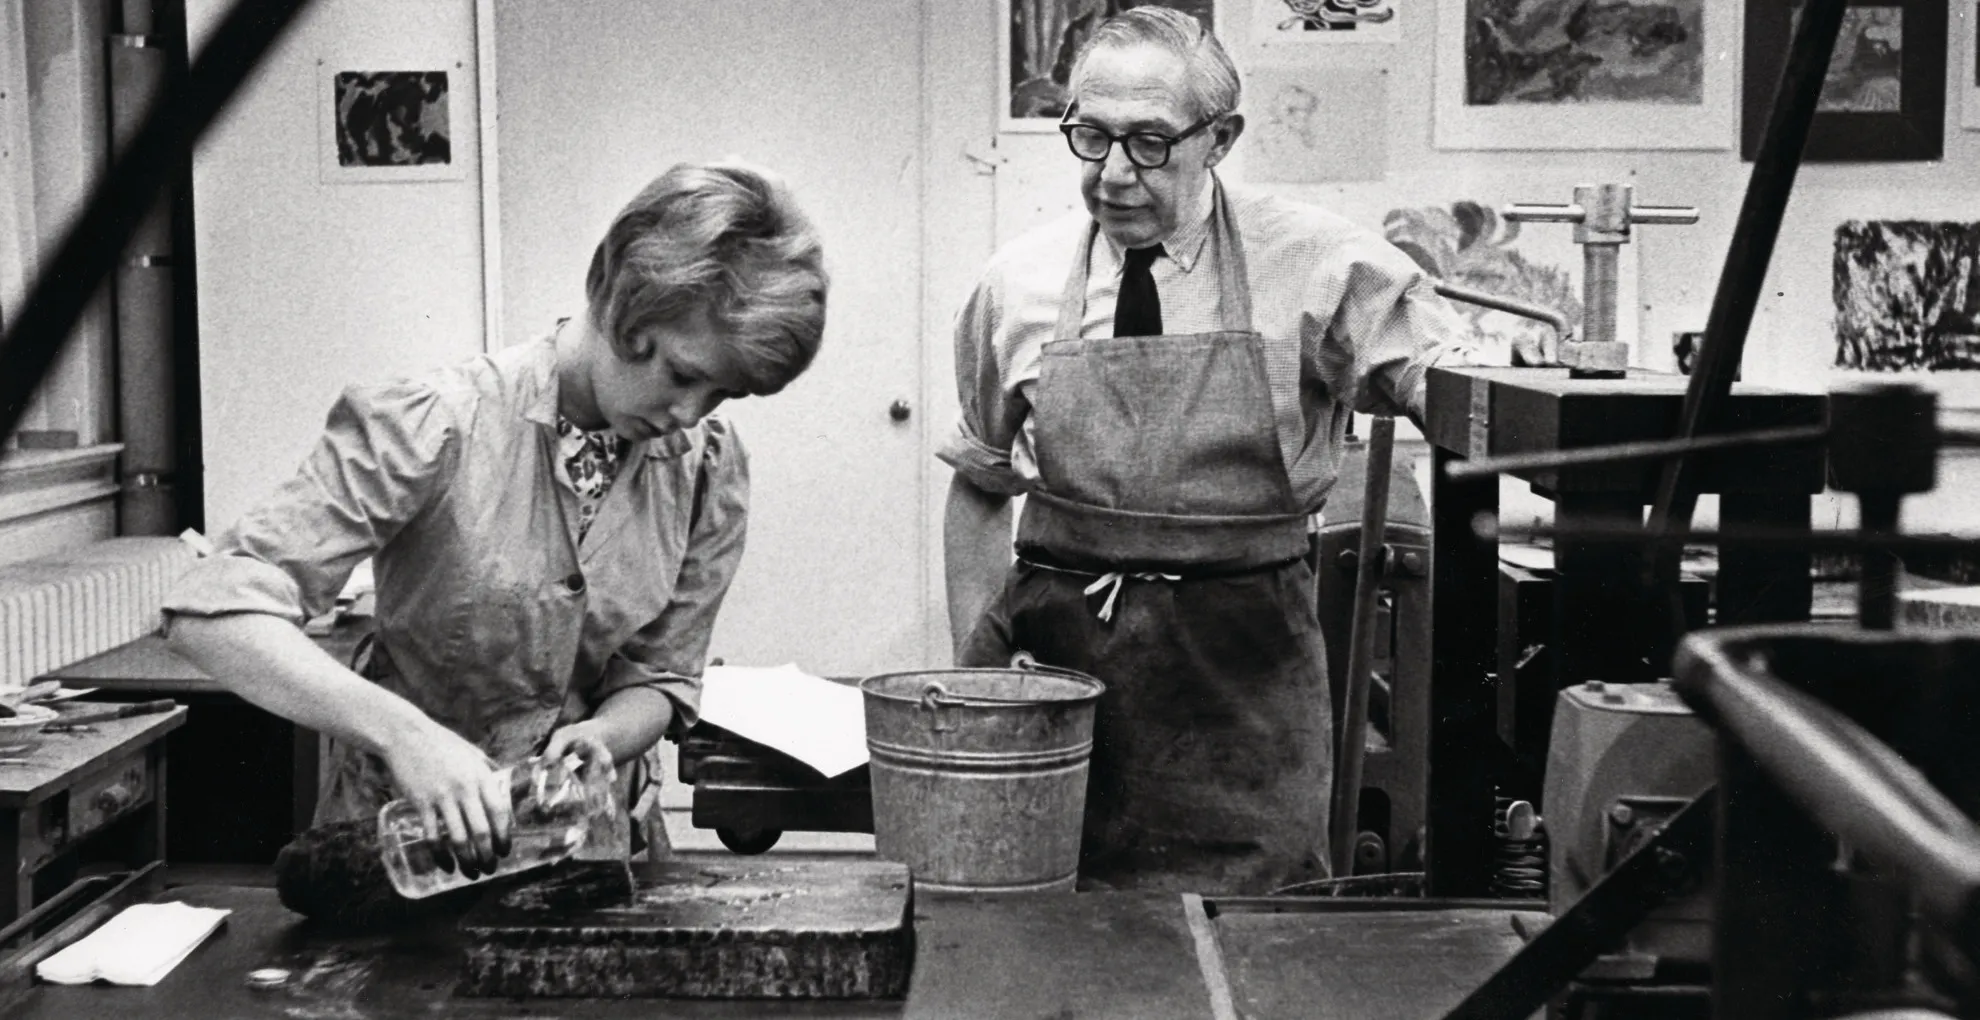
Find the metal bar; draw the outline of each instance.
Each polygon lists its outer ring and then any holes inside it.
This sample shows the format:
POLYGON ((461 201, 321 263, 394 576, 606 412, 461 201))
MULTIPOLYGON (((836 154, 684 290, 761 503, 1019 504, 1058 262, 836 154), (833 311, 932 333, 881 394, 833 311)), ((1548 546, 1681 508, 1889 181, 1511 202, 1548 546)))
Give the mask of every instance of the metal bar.
POLYGON ((1746 755, 1819 826, 1872 861, 1908 876, 1920 910, 1935 922, 1967 938, 1980 927, 1980 829, 1937 790, 1922 774, 1844 713, 1770 675, 1748 655, 1735 660, 1722 643, 1693 640, 1687 642, 1676 682, 1679 693, 1701 716, 1746 755))
POLYGON ((1706 435, 1685 439, 1657 440, 1592 447, 1583 447, 1453 462, 1447 469, 1451 478, 1463 479, 1495 474, 1609 464, 1676 457, 1695 452, 1820 442, 1826 438, 1827 427, 1818 425, 1756 430, 1748 432, 1706 435))
MULTIPOLYGON (((1805 4, 1761 142, 1682 408, 1677 439, 1691 439, 1701 434, 1727 398, 1742 360, 1745 341, 1756 308, 1804 150, 1848 0, 1810 0, 1805 4)), ((1664 465, 1648 524, 1655 531, 1687 529, 1699 496, 1695 468, 1680 456, 1664 465)), ((1650 558, 1652 589, 1664 591, 1667 632, 1674 638, 1687 629, 1678 583, 1681 565, 1674 551, 1650 558)))
POLYGON ((236 0, 195 64, 182 90, 163 98, 73 222, 53 257, 44 263, 14 325, 0 342, 0 411, 0 442, 13 433, 29 403, 102 280, 115 268, 155 198, 182 169, 194 145, 255 66, 310 0, 236 0))
POLYGON ((1345 692, 1330 817, 1330 858, 1334 877, 1352 876, 1363 768, 1366 754, 1366 734, 1379 586, 1385 569, 1384 555, 1395 424, 1392 416, 1375 415, 1368 447, 1367 472, 1356 574, 1345 692))
POLYGON ((1609 952, 1644 918, 1695 880, 1709 860, 1713 825, 1713 789, 1709 789, 1674 815, 1665 827, 1600 880, 1445 1016, 1445 1020, 1522 1020, 1535 1015, 1605 952, 1609 952))
MULTIPOLYGON (((1500 490, 1495 481, 1452 482, 1441 469, 1433 474, 1432 514, 1431 655, 1425 825, 1426 883, 1431 897, 1474 897, 1488 895, 1492 878, 1493 746, 1497 745, 1495 696, 1486 678, 1494 668, 1496 607, 1498 603, 1498 561, 1496 545, 1476 538, 1469 523, 1480 514, 1496 517, 1500 490)), ((1457 456, 1439 446, 1432 454, 1440 467, 1457 456)))
MULTIPOLYGON (((1887 551, 1866 547, 1859 553, 1858 615, 1859 625, 1868 630, 1892 630, 1895 626, 1899 560, 1887 551)), ((1883 538, 1899 534, 1902 496, 1894 492, 1878 491, 1858 493, 1860 531, 1865 535, 1883 538)))
POLYGON ((1587 214, 1585 208, 1577 204, 1511 203, 1504 207, 1501 215, 1508 220, 1527 222, 1581 222, 1587 214))
POLYGON ((1699 210, 1692 207, 1681 207, 1645 206, 1637 205, 1630 208, 1630 220, 1632 224, 1659 225, 1688 225, 1697 223, 1700 218, 1699 210))
POLYGON ((1555 329, 1558 341, 1566 341, 1572 331, 1572 326, 1564 314, 1554 309, 1438 280, 1434 287, 1436 293, 1447 298, 1506 312, 1545 323, 1555 329))
POLYGON ((1731 545, 1804 550, 1811 553, 1854 553, 1868 548, 1888 551, 1899 555, 1980 551, 1980 536, 1940 535, 1877 535, 1851 531, 1726 527, 1709 531, 1682 531, 1655 533, 1629 522, 1580 521, 1571 526, 1523 527, 1499 528, 1492 520, 1474 521, 1474 530, 1481 538, 1520 542, 1545 539, 1591 543, 1626 543, 1669 549, 1692 545, 1731 545))

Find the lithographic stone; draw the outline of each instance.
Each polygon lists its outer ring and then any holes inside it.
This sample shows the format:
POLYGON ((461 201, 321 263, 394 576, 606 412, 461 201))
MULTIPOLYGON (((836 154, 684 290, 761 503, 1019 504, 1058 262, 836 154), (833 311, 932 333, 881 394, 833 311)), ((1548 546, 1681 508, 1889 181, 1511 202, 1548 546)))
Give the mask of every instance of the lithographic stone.
POLYGON ((458 993, 465 996, 849 999, 904 997, 912 964, 911 884, 906 866, 883 861, 775 861, 760 859, 668 862, 657 877, 642 875, 630 896, 606 903, 591 895, 569 896, 564 884, 599 885, 584 878, 588 869, 617 867, 610 864, 574 864, 544 879, 492 893, 461 921, 466 956, 458 993))

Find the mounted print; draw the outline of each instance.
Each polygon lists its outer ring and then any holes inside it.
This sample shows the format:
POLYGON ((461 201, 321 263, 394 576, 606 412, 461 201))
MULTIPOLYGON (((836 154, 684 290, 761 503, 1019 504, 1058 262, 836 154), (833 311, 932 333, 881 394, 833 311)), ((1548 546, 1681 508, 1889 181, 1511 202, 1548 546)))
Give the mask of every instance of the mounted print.
POLYGON ((1963 21, 1957 28, 1960 46, 1953 51, 1964 56, 1959 65, 1959 78, 1962 92, 1961 123, 1967 130, 1980 130, 1980 0, 1953 0, 1959 4, 1963 21))
POLYGON ((1399 8, 1408 0, 1248 0, 1252 8, 1252 41, 1262 45, 1292 44, 1395 43, 1400 41, 1401 23, 1399 8))
MULTIPOLYGON (((1946 0, 1852 0, 1845 13, 1802 159, 1811 162, 1937 161, 1943 154, 1948 13, 1946 0)), ((1745 73, 1741 157, 1754 160, 1771 111, 1801 6, 1794 0, 1749 0, 1746 10, 1745 73)))
POLYGON ((1911 221, 1850 221, 1837 228, 1835 240, 1834 287, 1837 367, 1875 371, 1935 371, 1980 369, 1980 223, 1911 221))
POLYGON ((1208 28, 1215 30, 1215 0, 1001 0, 999 51, 999 126, 1001 131, 1054 132, 1068 104, 1068 80, 1077 52, 1098 26, 1112 16, 1137 6, 1163 6, 1196 16, 1208 28))
POLYGON ((1731 57, 1737 35, 1737 5, 1729 0, 1442 0, 1439 11, 1435 72, 1435 141, 1440 148, 1525 150, 1724 149, 1732 146, 1735 81, 1731 57))
POLYGON ((462 179, 466 170, 454 153, 455 127, 450 117, 452 81, 448 70, 370 70, 342 68, 319 61, 321 141, 321 178, 324 183, 382 183, 462 179))

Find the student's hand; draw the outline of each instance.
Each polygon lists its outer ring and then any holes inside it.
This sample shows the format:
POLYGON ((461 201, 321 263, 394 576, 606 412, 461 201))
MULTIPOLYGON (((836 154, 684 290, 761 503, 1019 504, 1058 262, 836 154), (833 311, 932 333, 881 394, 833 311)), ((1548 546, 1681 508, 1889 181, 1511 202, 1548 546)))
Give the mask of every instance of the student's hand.
POLYGON ((606 776, 614 776, 615 758, 603 735, 597 719, 588 719, 561 727, 552 733, 541 756, 550 761, 557 761, 571 754, 577 755, 583 763, 585 777, 590 778, 601 769, 606 776))
POLYGON ((419 810, 428 838, 437 846, 449 846, 463 874, 471 879, 493 871, 499 858, 510 852, 512 805, 508 785, 499 778, 489 758, 475 745, 437 723, 419 738, 389 749, 385 758, 402 795, 419 810))

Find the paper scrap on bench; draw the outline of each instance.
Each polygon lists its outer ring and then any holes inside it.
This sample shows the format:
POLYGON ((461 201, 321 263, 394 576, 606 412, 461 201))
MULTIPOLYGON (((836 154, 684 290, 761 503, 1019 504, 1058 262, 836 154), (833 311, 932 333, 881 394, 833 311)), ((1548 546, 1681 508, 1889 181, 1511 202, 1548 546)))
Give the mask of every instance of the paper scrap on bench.
POLYGON ((81 984, 100 979, 118 985, 154 986, 214 931, 231 911, 226 909, 195 907, 179 902, 131 905, 88 935, 37 964, 36 971, 40 978, 58 984, 81 984))
POLYGON ((813 767, 829 779, 867 763, 863 694, 856 688, 808 674, 793 664, 773 668, 713 666, 705 671, 700 718, 737 735, 775 749, 813 767))

